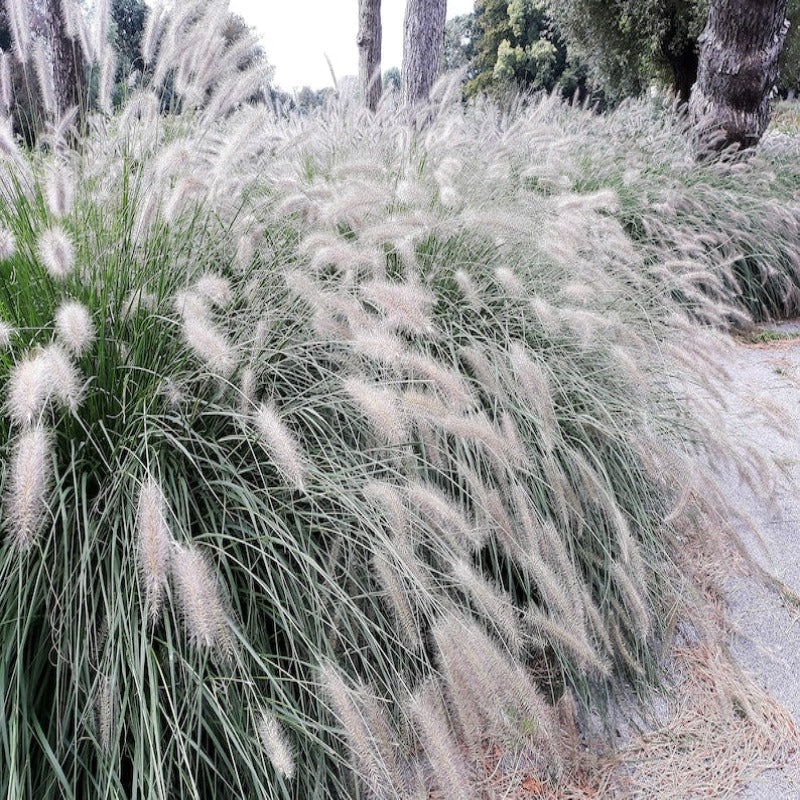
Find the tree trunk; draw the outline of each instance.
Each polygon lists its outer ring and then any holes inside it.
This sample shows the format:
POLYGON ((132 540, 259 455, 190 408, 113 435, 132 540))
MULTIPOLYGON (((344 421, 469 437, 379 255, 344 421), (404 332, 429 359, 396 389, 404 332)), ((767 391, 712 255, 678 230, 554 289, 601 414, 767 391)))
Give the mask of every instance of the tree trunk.
POLYGON ((681 102, 688 103, 691 95, 692 88, 697 79, 698 73, 698 56, 693 46, 686 48, 682 53, 672 56, 669 60, 673 75, 674 88, 681 102))
POLYGON ((787 0, 712 0, 707 25, 700 39, 698 79, 691 96, 690 110, 696 133, 697 155, 702 158, 733 144, 745 149, 756 145, 766 129, 770 115, 770 94, 776 82, 778 71, 778 60, 788 29, 786 18, 787 0))
POLYGON ((374 112, 382 92, 381 71, 381 47, 382 43, 381 12, 381 0, 359 0, 359 25, 357 42, 359 53, 359 85, 367 108, 374 112))
POLYGON ((67 35, 64 17, 61 12, 60 3, 55 0, 47 0, 47 4, 50 9, 54 79, 59 117, 73 107, 78 107, 81 111, 85 111, 87 96, 86 74, 82 51, 78 42, 67 35))
MULTIPOLYGON (((46 52, 43 66, 50 66, 52 94, 51 111, 56 119, 60 118, 70 109, 77 106, 85 114, 87 98, 86 71, 81 46, 77 41, 68 36, 60 0, 44 0, 35 16, 35 21, 32 26, 35 32, 35 37, 46 52)), ((40 76, 40 81, 47 81, 48 76, 40 76)))
POLYGON ((404 25, 403 59, 401 75, 403 99, 406 104, 411 105, 428 98, 431 87, 439 72, 439 64, 443 46, 446 11, 446 0, 407 0, 404 25))

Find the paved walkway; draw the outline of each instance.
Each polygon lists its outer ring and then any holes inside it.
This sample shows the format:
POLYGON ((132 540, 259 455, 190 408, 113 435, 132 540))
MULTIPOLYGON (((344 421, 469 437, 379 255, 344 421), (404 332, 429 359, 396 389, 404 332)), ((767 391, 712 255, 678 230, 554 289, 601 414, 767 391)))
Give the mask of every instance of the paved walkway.
MULTIPOLYGON (((783 469, 773 501, 765 506, 736 476, 730 475, 725 488, 745 503, 762 528, 763 540, 759 541, 749 530, 742 530, 743 539, 750 554, 758 563, 800 596, 800 337, 735 347, 730 367, 740 389, 732 401, 731 432, 777 458, 783 469), (777 429, 759 422, 747 412, 758 407, 779 410, 784 418, 777 429)), ((779 591, 753 579, 737 577, 729 580, 726 588, 735 634, 731 648, 745 671, 784 705, 800 727, 800 605, 787 600, 779 591)), ((740 795, 741 800, 793 800, 800 797, 800 766, 767 772, 740 795)), ((770 329, 784 333, 800 332, 800 324, 788 323, 770 329)))

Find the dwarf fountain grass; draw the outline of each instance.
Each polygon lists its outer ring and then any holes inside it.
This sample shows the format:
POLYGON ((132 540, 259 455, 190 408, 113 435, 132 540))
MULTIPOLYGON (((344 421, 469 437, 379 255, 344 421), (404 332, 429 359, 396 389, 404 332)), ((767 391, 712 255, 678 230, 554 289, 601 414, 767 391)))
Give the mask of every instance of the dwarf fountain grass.
MULTIPOLYGON (((683 312, 692 285, 691 311, 721 318, 734 297, 710 247, 664 269, 663 251, 631 235, 630 198, 614 181, 616 161, 590 186, 581 154, 600 120, 546 98, 507 115, 488 105, 461 109, 447 92, 437 95, 423 125, 413 128, 388 102, 369 118, 342 100, 309 117, 276 117, 265 107, 238 105, 265 71, 246 60, 250 39, 226 50, 224 3, 194 1, 149 16, 144 52, 151 71, 117 114, 93 119, 74 150, 53 125, 59 159, 22 151, 1 133, 0 224, 8 237, 0 267, 0 362, 3 542, 0 546, 0 684, 7 724, 0 729, 0 795, 50 798, 86 796, 312 798, 413 795, 426 756, 435 782, 454 797, 473 797, 481 781, 463 761, 456 732, 476 751, 489 741, 539 753, 542 774, 561 769, 550 701, 567 695, 592 710, 616 682, 654 679, 667 614, 689 588, 681 572, 674 506, 712 438, 685 410, 671 379, 704 377, 696 329, 683 312), (171 75, 179 115, 158 114, 171 75)), ((686 166, 686 186, 700 179, 686 166)))

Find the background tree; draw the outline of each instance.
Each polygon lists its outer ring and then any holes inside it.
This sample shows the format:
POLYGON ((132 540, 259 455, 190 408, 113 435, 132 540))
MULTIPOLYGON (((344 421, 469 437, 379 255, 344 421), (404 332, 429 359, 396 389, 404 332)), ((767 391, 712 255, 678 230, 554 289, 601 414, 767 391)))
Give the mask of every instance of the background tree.
MULTIPOLYGON (((475 54, 475 32, 474 27, 475 15, 471 13, 454 17, 446 21, 445 27, 442 57, 440 68, 444 72, 469 68, 475 54)), ((468 75, 469 79, 475 75, 468 75)))
POLYGON ((384 72, 382 82, 384 87, 392 91, 401 91, 401 74, 399 68, 395 66, 388 69, 384 72))
POLYGON ((111 38, 117 57, 116 83, 126 82, 131 75, 136 72, 142 73, 144 69, 144 63, 141 54, 141 46, 147 12, 147 7, 143 0, 111 0, 111 38))
POLYGON ((446 0, 407 0, 404 24, 403 59, 401 75, 403 99, 405 103, 410 105, 427 98, 434 81, 439 73, 439 67, 443 46, 446 11, 446 0))
POLYGON ((704 156, 711 150, 718 150, 734 144, 746 149, 757 144, 767 127, 770 115, 770 95, 777 81, 779 59, 788 28, 786 16, 787 0, 712 0, 706 27, 702 35, 698 79, 691 96, 690 109, 698 134, 698 156, 704 156))
POLYGON ((571 48, 575 48, 586 63, 594 79, 613 97, 637 95, 643 92, 653 80, 659 80, 672 86, 682 100, 687 101, 697 74, 697 40, 707 17, 708 0, 548 0, 549 11, 566 37, 571 48))
POLYGON ((524 89, 550 91, 558 85, 566 95, 571 96, 577 91, 587 91, 587 71, 567 48, 566 41, 549 14, 545 0, 479 0, 476 4, 470 46, 473 54, 471 75, 465 90, 467 95, 474 95, 481 92, 502 90, 512 85, 524 89))
POLYGON ((779 61, 779 77, 778 86, 782 94, 791 99, 795 98, 800 87, 800 0, 789 0, 787 7, 787 15, 790 25, 779 61))
POLYGON ((357 42, 359 54, 359 85, 367 107, 374 112, 376 108, 382 92, 381 77, 381 51, 382 39, 381 16, 381 0, 359 0, 359 22, 357 42))

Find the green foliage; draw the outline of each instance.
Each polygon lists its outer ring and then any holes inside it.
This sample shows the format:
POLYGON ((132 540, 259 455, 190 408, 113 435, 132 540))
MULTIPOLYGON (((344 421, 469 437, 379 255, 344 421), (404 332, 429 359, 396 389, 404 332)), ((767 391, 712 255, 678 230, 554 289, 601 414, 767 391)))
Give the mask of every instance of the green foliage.
POLYGON ((383 73, 382 82, 383 87, 388 90, 399 92, 401 88, 401 74, 398 67, 391 67, 383 73))
POLYGON ((569 42, 587 63, 593 76, 611 97, 639 96, 654 80, 673 86, 685 100, 696 75, 697 63, 697 38, 704 27, 709 0, 670 0, 666 2, 630 0, 551 0, 548 5, 549 11, 569 42))
POLYGON ((572 52, 568 53, 565 42, 549 15, 545 3, 538 0, 515 0, 509 3, 504 0, 487 0, 476 3, 469 38, 469 51, 473 60, 465 89, 468 96, 484 92, 501 93, 517 89, 550 91, 558 86, 566 97, 587 92, 586 71, 572 52))
POLYGON ((788 307, 795 287, 797 153, 766 153, 774 177, 755 182, 747 167, 695 166, 675 121, 647 104, 630 104, 603 118, 548 98, 499 111, 492 103, 439 100, 419 127, 387 102, 372 116, 343 100, 291 117, 248 102, 265 75, 259 64, 227 59, 203 83, 189 66, 198 46, 228 54, 219 5, 197 2, 191 22, 170 22, 151 84, 135 90, 114 115, 98 116, 72 150, 56 133, 45 149, 24 153, 9 139, 0 169, 0 531, 0 796, 17 797, 336 799, 367 794, 406 798, 456 784, 464 797, 478 793, 460 759, 495 743, 549 777, 566 766, 553 701, 568 692, 594 713, 621 684, 645 687, 657 678, 664 638, 693 600, 684 562, 686 537, 710 509, 714 535, 729 509, 709 508, 715 465, 727 465, 681 388, 702 384, 708 372, 701 325, 725 325, 755 298, 777 297, 788 307), (161 114, 166 78, 201 104, 175 98, 182 114, 161 114), (65 323, 64 310, 78 302, 90 324, 65 323))
POLYGON ((464 69, 469 66, 474 56, 475 36, 474 23, 475 15, 471 13, 450 18, 446 21, 442 60, 442 72, 464 69))
POLYGON ((117 72, 116 77, 117 83, 124 81, 134 72, 143 72, 144 64, 141 55, 141 46, 147 11, 147 6, 143 0, 111 0, 111 38, 117 57, 117 72))

